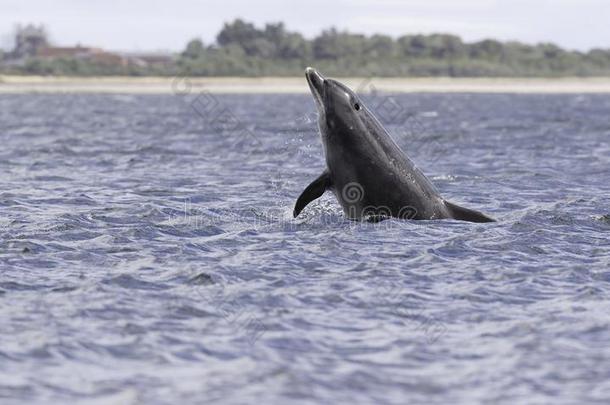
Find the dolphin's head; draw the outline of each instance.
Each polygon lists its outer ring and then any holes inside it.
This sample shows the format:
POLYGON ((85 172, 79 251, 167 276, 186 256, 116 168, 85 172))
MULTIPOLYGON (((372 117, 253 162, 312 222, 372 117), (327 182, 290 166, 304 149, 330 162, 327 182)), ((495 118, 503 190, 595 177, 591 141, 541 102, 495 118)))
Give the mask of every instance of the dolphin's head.
POLYGON ((346 86, 336 80, 324 78, 319 72, 309 66, 306 70, 306 77, 318 110, 320 131, 324 141, 328 141, 330 136, 344 138, 336 141, 343 142, 350 140, 354 141, 358 134, 363 133, 362 129, 368 126, 366 123, 374 119, 372 115, 360 100, 358 96, 346 86))
POLYGON ((307 66, 305 73, 305 75, 315 102, 318 112, 320 115, 324 114, 324 96, 325 92, 326 80, 318 71, 313 68, 307 66))

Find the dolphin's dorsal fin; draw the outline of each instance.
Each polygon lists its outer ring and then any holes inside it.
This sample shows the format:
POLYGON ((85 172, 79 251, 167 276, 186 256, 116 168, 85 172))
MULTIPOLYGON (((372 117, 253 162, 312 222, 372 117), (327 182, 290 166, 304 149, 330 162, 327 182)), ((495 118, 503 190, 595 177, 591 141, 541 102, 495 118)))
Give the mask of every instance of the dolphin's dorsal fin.
POLYGON ((449 202, 445 200, 444 202, 446 206, 451 214, 451 218, 465 221, 481 223, 491 222, 495 222, 495 220, 491 218, 480 212, 466 208, 460 206, 449 202))
POLYGON ((309 203, 318 198, 322 196, 323 194, 331 185, 330 175, 329 175, 328 171, 324 171, 321 175, 310 184, 306 187, 297 200, 293 213, 293 216, 296 218, 299 214, 309 203))

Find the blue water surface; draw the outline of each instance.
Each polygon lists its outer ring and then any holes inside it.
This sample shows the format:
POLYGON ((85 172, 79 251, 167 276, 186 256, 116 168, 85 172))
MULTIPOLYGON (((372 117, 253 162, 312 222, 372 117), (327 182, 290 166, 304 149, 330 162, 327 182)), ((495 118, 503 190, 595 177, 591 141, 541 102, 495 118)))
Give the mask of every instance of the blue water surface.
POLYGON ((196 93, 172 95, 0 95, 0 403, 125 403, 330 404, 609 403, 610 390, 610 95, 481 95, 457 94, 369 95, 368 100, 397 142, 448 199, 496 217, 498 223, 476 224, 450 220, 361 223, 346 220, 332 195, 323 196, 294 221, 291 214, 297 195, 325 168, 313 105, 309 95, 215 95, 196 93))

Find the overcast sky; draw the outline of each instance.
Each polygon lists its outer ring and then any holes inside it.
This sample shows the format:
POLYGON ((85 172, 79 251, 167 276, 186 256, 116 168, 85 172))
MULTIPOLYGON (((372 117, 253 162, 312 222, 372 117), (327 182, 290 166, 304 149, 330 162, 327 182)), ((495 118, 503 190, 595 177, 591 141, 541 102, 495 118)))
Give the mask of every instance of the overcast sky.
POLYGON ((396 36, 407 33, 421 33, 442 32, 458 34, 468 41, 491 37, 503 40, 518 40, 529 43, 552 42, 571 49, 587 50, 594 47, 610 48, 610 0, 342 0, 338 1, 308 0, 297 1, 277 0, 104 0, 98 1, 72 0, 0 0, 0 45, 6 48, 12 47, 12 33, 17 23, 41 23, 46 26, 54 43, 61 45, 84 44, 115 50, 181 50, 189 39, 199 37, 208 43, 212 42, 223 23, 239 17, 260 25, 266 22, 284 21, 288 29, 298 31, 310 38, 329 26, 361 33, 384 33, 396 36))

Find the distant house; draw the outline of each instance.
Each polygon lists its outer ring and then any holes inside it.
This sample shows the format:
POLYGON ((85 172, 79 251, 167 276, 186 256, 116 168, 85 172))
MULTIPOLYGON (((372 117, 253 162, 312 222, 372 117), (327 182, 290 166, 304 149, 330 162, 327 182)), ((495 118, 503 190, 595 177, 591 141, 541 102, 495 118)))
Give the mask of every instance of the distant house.
POLYGON ((34 56, 46 59, 75 57, 76 58, 83 58, 88 56, 93 52, 95 52, 95 48, 83 47, 84 46, 68 47, 49 47, 51 46, 38 49, 34 56))
POLYGON ((18 26, 15 38, 15 45, 13 51, 6 55, 7 64, 19 66, 26 62, 27 59, 34 58, 47 59, 70 58, 90 61, 94 63, 109 65, 126 66, 131 62, 127 57, 98 48, 78 45, 73 47, 58 47, 50 45, 44 27, 29 24, 24 26, 18 26))
POLYGON ((23 66, 32 58, 47 60, 62 59, 73 59, 86 61, 96 64, 125 67, 130 66, 158 68, 162 71, 175 65, 175 55, 164 53, 122 53, 110 52, 100 48, 79 45, 70 47, 58 47, 50 44, 46 31, 42 25, 38 26, 31 24, 17 26, 14 49, 3 57, 2 64, 6 66, 23 66))
POLYGON ((129 62, 129 60, 121 55, 105 51, 103 49, 90 47, 79 46, 73 47, 46 47, 38 49, 38 50, 34 56, 44 59, 69 58, 80 59, 102 64, 126 66, 129 62))

